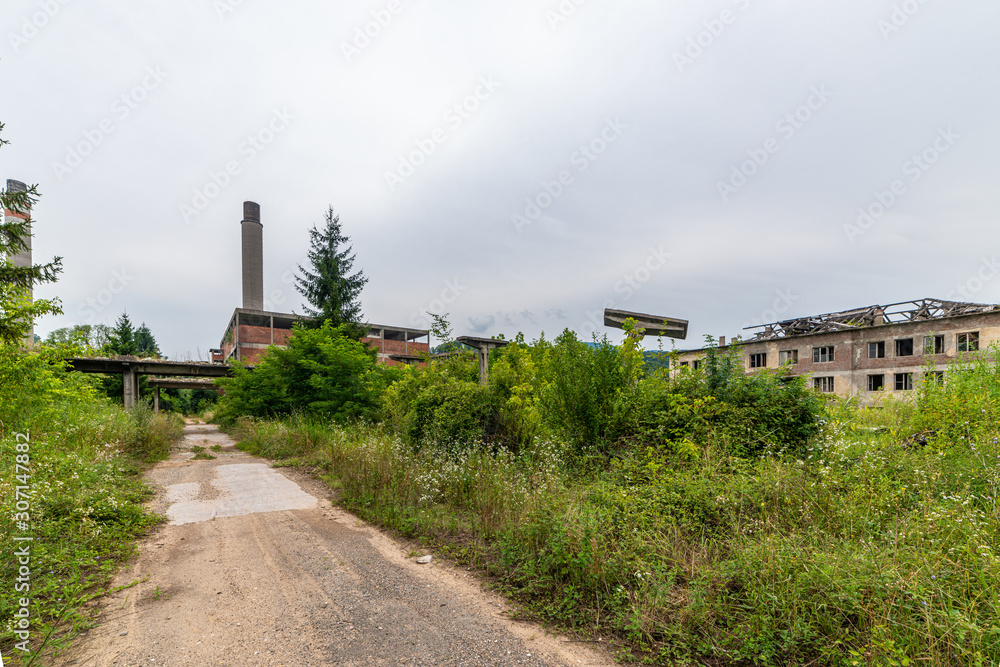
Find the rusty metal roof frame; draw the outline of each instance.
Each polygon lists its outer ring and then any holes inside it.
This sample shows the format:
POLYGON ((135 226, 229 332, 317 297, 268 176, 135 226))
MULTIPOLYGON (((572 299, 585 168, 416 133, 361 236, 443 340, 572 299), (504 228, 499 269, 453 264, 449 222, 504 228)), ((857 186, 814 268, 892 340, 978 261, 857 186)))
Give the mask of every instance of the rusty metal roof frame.
POLYGON ((1000 309, 999 305, 949 301, 934 299, 922 299, 885 305, 877 305, 845 311, 785 320, 768 324, 746 327, 745 331, 758 329, 751 340, 762 340, 786 338, 792 336, 858 329, 881 325, 923 321, 990 312, 1000 309))

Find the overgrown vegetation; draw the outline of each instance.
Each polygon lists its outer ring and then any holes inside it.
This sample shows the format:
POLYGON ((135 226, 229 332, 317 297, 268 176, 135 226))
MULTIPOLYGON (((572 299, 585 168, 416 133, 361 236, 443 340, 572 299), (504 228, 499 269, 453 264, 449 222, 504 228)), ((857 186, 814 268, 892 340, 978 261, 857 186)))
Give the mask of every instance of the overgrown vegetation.
POLYGON ((40 664, 35 653, 56 650, 93 622, 91 600, 104 592, 117 568, 134 553, 135 539, 161 520, 141 507, 151 492, 139 476, 145 463, 165 458, 171 443, 181 434, 180 418, 154 414, 144 404, 127 413, 106 398, 93 378, 65 371, 59 364, 60 350, 45 347, 29 353, 7 345, 0 347, 0 553, 0 649, 6 664, 40 664), (28 601, 30 638, 25 645, 17 634, 22 598, 28 601), (14 554, 27 546, 30 561, 26 565, 14 554), (31 541, 19 541, 17 537, 32 537, 31 541), (27 576, 19 568, 29 568, 27 576))
POLYGON ((279 421, 242 418, 235 428, 245 450, 292 464, 313 464, 341 494, 341 502, 366 518, 431 544, 483 569, 531 614, 592 637, 613 641, 621 655, 657 664, 833 665, 988 665, 1000 662, 1000 606, 997 495, 1000 490, 1000 355, 995 348, 953 368, 940 385, 932 374, 911 402, 887 400, 869 409, 844 400, 826 405, 819 395, 778 372, 744 375, 733 359, 712 350, 701 370, 650 370, 630 334, 623 345, 584 343, 567 331, 553 342, 517 340, 494 354, 488 386, 477 384, 474 361, 459 354, 423 369, 409 369, 381 395, 381 422, 346 424, 302 413, 279 421))

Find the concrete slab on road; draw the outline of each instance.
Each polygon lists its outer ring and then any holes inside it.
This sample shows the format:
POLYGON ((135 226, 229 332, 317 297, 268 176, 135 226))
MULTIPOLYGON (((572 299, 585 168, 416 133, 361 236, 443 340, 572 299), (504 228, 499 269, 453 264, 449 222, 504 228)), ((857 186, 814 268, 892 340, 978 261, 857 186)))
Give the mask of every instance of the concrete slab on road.
POLYGON ((77 640, 72 650, 55 664, 96 666, 155 665, 551 665, 560 666, 615 665, 605 654, 508 617, 509 602, 483 589, 474 578, 438 559, 419 566, 406 547, 329 503, 330 488, 303 474, 272 469, 267 462, 237 451, 232 441, 212 426, 188 425, 184 442, 147 474, 159 492, 151 506, 171 520, 143 543, 138 560, 118 575, 116 586, 140 579, 140 584, 107 597, 102 624, 77 640), (220 446, 215 460, 193 460, 190 448, 220 446))

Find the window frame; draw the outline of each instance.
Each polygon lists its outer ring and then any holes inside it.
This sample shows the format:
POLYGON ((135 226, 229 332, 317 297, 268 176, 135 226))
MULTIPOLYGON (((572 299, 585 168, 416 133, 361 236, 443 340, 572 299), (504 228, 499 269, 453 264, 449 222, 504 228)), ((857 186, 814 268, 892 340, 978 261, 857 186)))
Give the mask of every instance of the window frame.
POLYGON ((905 357, 914 356, 913 337, 908 338, 894 339, 894 357, 905 357), (901 345, 906 343, 909 343, 909 353, 901 352, 901 345))
POLYGON ((767 368, 767 352, 761 352, 757 353, 750 353, 748 356, 748 366, 750 369, 763 368, 767 368), (761 361, 764 363, 756 363, 761 361))
POLYGON ((956 350, 959 352, 975 352, 980 350, 980 331, 973 331, 971 332, 956 333, 956 350), (964 342, 962 341, 963 337, 965 338, 964 342), (969 349, 970 344, 973 346, 969 349))
POLYGON ((793 349, 789 350, 779 350, 779 365, 783 365, 787 364, 794 365, 799 363, 798 349, 793 349))
POLYGON ((924 338, 923 353, 926 355, 944 354, 945 350, 944 335, 933 335, 925 335, 924 338))
POLYGON ((813 363, 830 363, 835 361, 835 346, 830 345, 828 346, 821 346, 813 347, 813 363), (828 358, 824 358, 824 352, 828 352, 828 358))
POLYGON ((898 372, 894 374, 894 391, 909 391, 913 390, 913 372, 898 372))
POLYGON ((834 376, 822 376, 813 378, 813 389, 822 393, 835 393, 835 381, 834 376))
POLYGON ((868 359, 874 359, 885 358, 885 341, 879 341, 875 342, 868 342, 868 359), (876 353, 873 357, 872 351, 875 346, 876 353))
POLYGON ((885 374, 869 374, 867 377, 867 383, 868 391, 871 392, 879 391, 885 389, 885 374), (879 378, 879 386, 873 388, 874 380, 875 378, 879 378))

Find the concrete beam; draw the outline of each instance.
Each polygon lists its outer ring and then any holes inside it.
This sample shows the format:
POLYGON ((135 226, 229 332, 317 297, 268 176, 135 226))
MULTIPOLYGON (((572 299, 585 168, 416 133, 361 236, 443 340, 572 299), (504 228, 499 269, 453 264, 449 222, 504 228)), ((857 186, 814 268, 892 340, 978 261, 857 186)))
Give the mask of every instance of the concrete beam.
POLYGON ((499 348, 507 345, 510 341, 487 338, 465 336, 461 336, 456 339, 457 342, 467 345, 477 350, 479 358, 479 380, 480 384, 484 385, 488 383, 489 361, 489 352, 493 349, 499 348))
POLYGON ((604 309, 604 326, 622 329, 625 321, 630 318, 635 320, 638 326, 645 329, 645 336, 661 336, 678 339, 685 339, 687 335, 689 322, 686 320, 613 309, 604 309))

